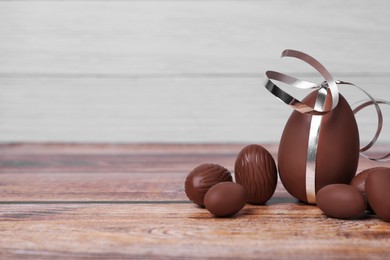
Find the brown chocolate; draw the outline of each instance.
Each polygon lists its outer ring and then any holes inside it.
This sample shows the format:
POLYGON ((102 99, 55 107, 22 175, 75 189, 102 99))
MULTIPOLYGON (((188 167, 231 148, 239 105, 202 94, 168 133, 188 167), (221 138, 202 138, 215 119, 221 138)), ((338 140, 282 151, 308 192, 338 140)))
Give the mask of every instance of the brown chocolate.
POLYGON ((239 184, 231 182, 222 182, 215 185, 209 189, 205 196, 204 200, 206 209, 216 216, 221 217, 226 217, 231 216, 235 214, 241 210, 245 205, 247 199, 245 189, 239 184))
POLYGON ((255 204, 263 204, 271 198, 276 188, 277 182, 277 170, 275 162, 270 153, 263 147, 259 145, 253 144, 245 147, 241 150, 236 159, 235 166, 235 174, 236 182, 244 186, 248 197, 248 202, 255 204))
POLYGON ((365 189, 368 200, 373 210, 377 215, 381 219, 385 221, 390 222, 390 168, 380 167, 382 168, 377 168, 369 173, 366 180, 365 185, 365 189))
MULTIPOLYGON (((315 170, 315 191, 317 192, 324 186, 335 183, 342 183, 349 184, 356 173, 359 156, 359 134, 355 118, 351 109, 344 97, 340 94, 338 106, 330 112, 322 116, 318 143, 315 170)), ((304 202, 308 202, 306 195, 306 165, 309 133, 312 116, 294 111, 287 122, 280 141, 278 156, 278 168, 281 180, 284 186, 289 193, 298 199, 304 202)), ((313 92, 302 101, 313 107, 316 98, 317 92, 313 92)), ((330 95, 328 95, 325 106, 330 106, 330 95)))
POLYGON ((215 164, 208 163, 200 165, 192 170, 187 177, 185 181, 185 191, 188 198, 196 204, 202 207, 204 206, 204 197, 208 190, 214 185, 220 182, 232 181, 232 177, 230 172, 222 166, 215 164))
POLYGON ((365 182, 368 175, 374 168, 369 168, 371 169, 367 169, 357 174, 352 180, 350 184, 355 187, 361 192, 365 195, 365 182))
MULTIPOLYGON (((388 169, 384 167, 374 167, 376 168, 371 168, 364 170, 356 175, 352 180, 350 184, 353 186, 355 186, 366 198, 365 184, 367 176, 372 172, 378 171, 384 169, 388 169)), ((373 212, 373 211, 369 203, 367 203, 367 210, 373 212)))
POLYGON ((333 184, 323 187, 317 194, 317 205, 327 216, 335 218, 346 219, 350 219, 357 218, 362 215, 365 211, 366 207, 366 200, 361 192, 355 187, 350 185, 344 184, 333 184))

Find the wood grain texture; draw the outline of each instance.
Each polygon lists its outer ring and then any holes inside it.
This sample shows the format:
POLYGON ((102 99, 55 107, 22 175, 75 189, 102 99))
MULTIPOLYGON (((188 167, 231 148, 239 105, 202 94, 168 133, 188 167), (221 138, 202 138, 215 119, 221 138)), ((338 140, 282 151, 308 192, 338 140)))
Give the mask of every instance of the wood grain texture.
MULTIPOLYGON (((223 258, 289 259, 316 258, 328 259, 341 258, 371 258, 386 259, 390 253, 390 225, 370 215, 358 220, 340 220, 328 218, 316 207, 299 203, 289 195, 280 183, 274 196, 265 206, 247 205, 236 217, 224 219, 215 218, 206 210, 193 205, 185 196, 183 186, 185 177, 191 169, 201 163, 208 161, 219 163, 232 170, 236 154, 245 144, 208 144, 202 145, 150 144, 14 144, 0 146, 0 257, 6 259, 81 259, 92 258, 105 259, 140 258, 144 259, 223 258)), ((380 165, 361 159, 359 170, 380 165)), ((277 145, 264 145, 276 158, 277 145)), ((390 167, 390 162, 379 164, 390 167)), ((389 147, 380 147, 383 151, 389 147)))
MULTIPOLYGON (((98 201, 153 201, 170 200, 183 201, 187 200, 184 191, 184 181, 188 173, 199 164, 207 162, 221 164, 233 172, 235 157, 244 145, 111 145, 22 145, 0 145, 0 179, 1 187, 0 196, 2 201, 98 201)), ((275 146, 269 146, 270 151, 275 151, 275 146)))
MULTIPOLYGON (((389 2, 385 0, 365 1, 342 1, 332 0, 325 3, 305 0, 297 4, 287 0, 273 1, 236 1, 232 0, 204 1, 152 1, 43 1, 0 1, 0 142, 252 142, 277 142, 290 110, 282 105, 261 87, 264 71, 271 69, 292 73, 308 80, 313 78, 313 71, 302 63, 278 58, 283 49, 294 48, 307 52, 319 59, 337 78, 355 82, 376 96, 390 99, 390 93, 386 85, 390 78, 388 66, 390 30, 389 2)), ((362 131, 369 132, 373 123, 372 113, 361 117, 365 124, 362 131)), ((383 141, 390 142, 390 135, 385 135, 383 141)), ((318 77, 315 82, 322 82, 318 77)))
POLYGON ((289 259, 306 258, 314 259, 357 258, 371 258, 386 259, 390 253, 390 225, 373 217, 360 220, 350 221, 331 219, 324 216, 317 207, 297 204, 287 201, 277 201, 266 206, 254 206, 248 205, 234 218, 222 219, 214 218, 204 209, 198 208, 191 204, 121 204, 117 205, 83 204, 66 205, 62 204, 14 205, 1 205, 0 222, 0 237, 1 257, 6 258, 37 258, 41 259, 58 258, 97 258, 101 259, 134 258, 150 259, 217 258, 289 259))
MULTIPOLYGON (((96 145, 46 144, 17 144, 13 145, 0 145, 0 197, 3 202, 22 201, 96 201, 155 201, 168 200, 185 201, 184 184, 185 177, 193 168, 203 163, 214 163, 221 164, 233 173, 236 156, 245 145, 241 144, 222 145, 218 144, 181 145, 175 144, 119 144, 115 145, 105 144, 96 145)), ((371 167, 377 166, 377 163, 361 158, 358 171, 371 167)), ((273 158, 277 159, 277 145, 262 145, 273 154, 273 158)), ((276 194, 283 196, 289 196, 279 182, 276 194)), ((386 147, 382 146, 377 149, 378 153, 386 152, 386 147)), ((390 166, 390 163, 379 163, 384 166, 390 166)))

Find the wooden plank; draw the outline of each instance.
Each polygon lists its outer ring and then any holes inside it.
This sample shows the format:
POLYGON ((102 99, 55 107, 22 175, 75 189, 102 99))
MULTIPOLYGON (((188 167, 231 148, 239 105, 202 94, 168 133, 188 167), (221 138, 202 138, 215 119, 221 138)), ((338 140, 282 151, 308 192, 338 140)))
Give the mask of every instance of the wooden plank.
MULTIPOLYGON (((0 181, 1 185, 0 196, 1 198, 0 203, 27 202, 78 202, 82 203, 87 202, 143 202, 147 201, 152 202, 160 201, 169 202, 177 202, 181 203, 189 201, 184 191, 184 182, 187 175, 192 168, 189 168, 180 173, 155 173, 151 174, 141 173, 132 173, 120 174, 116 173, 74 174, 56 174, 52 175, 48 174, 0 174, 0 181)), ((280 182, 274 196, 279 196, 290 197, 280 182)))
POLYGON ((317 207, 280 200, 264 206, 247 205, 236 217, 225 219, 213 218, 205 209, 201 209, 189 204, 125 204, 106 205, 96 204, 50 204, 0 205, 0 256, 3 258, 76 259, 94 258, 105 259, 140 258, 144 259, 220 258, 308 259, 371 258, 387 259, 390 253, 390 225, 371 216, 360 220, 338 220, 325 217, 317 207))
POLYGON ((108 202, 129 201, 188 201, 184 191, 184 183, 186 172, 181 173, 170 173, 149 174, 143 173, 121 174, 117 173, 71 174, 0 174, 1 190, 1 202, 13 202, 17 201, 28 202, 40 201, 83 202, 104 201, 108 202))
MULTIPOLYGON (((245 145, 211 145, 159 145, 155 144, 115 145, 56 145, 22 144, 20 145, 0 145, 0 197, 2 202, 23 201, 168 201, 188 201, 184 191, 184 181, 188 173, 199 164, 208 162, 221 164, 233 172, 235 157, 245 145)), ((274 155, 276 147, 268 144, 268 148, 274 155)), ((285 189, 279 189, 278 194, 286 194, 285 189)))
MULTIPOLYGON (((0 151, 1 173, 15 172, 16 173, 79 173, 84 172, 97 173, 101 172, 108 173, 145 173, 168 172, 174 173, 183 171, 187 167, 209 159, 208 161, 217 163, 226 164, 226 167, 232 167, 237 153, 246 145, 240 144, 139 144, 118 144, 114 145, 96 144, 86 144, 82 145, 78 144, 71 145, 61 144, 0 144, 0 151)), ((277 147, 274 145, 263 145, 273 154, 275 154, 277 147)))
MULTIPOLYGON (((211 145, 175 145, 169 144, 139 145, 56 145, 23 144, 19 145, 0 145, 0 197, 2 202, 21 202, 58 201, 68 202, 75 201, 85 202, 134 201, 188 201, 184 191, 184 182, 187 175, 192 169, 203 163, 217 163, 222 165, 233 172, 236 155, 246 145, 211 145)), ((361 158, 358 171, 377 166, 390 166, 390 162, 377 163, 361 158)), ((278 197, 291 198, 280 183, 274 196, 278 197)), ((264 145, 271 153, 277 160, 277 145, 264 145)), ((385 151, 385 147, 382 147, 381 151, 385 151)))
MULTIPOLYGON (((0 78, 0 142, 134 142, 176 142, 193 143, 200 142, 223 143, 227 142, 246 143, 254 142, 267 143, 277 143, 292 109, 278 100, 263 87, 261 77, 237 78, 216 77, 205 78, 61 78, 0 78)), ((375 96, 390 100, 386 83, 390 77, 350 77, 341 75, 339 79, 354 82, 375 96)), ((373 135, 377 121, 373 108, 359 114, 358 119, 362 140, 366 143, 373 135)), ((366 97, 359 92, 348 87, 340 87, 342 93, 347 95, 351 104, 366 97)), ((382 106, 385 119, 383 133, 390 132, 390 106, 382 106)), ((300 75, 300 78, 320 83, 322 79, 309 75, 300 75)), ((289 92, 301 98, 310 92, 306 91, 295 91, 288 87, 289 92)), ((378 142, 390 143, 390 135, 382 134, 378 142)))
MULTIPOLYGON (((274 1, 174 1, 0 1, 0 35, 4 36, 0 42, 0 73, 16 76, 26 74, 93 75, 141 74, 192 73, 198 74, 217 73, 260 73, 271 67, 275 67, 280 62, 278 58, 282 50, 288 48, 296 48, 312 54, 325 63, 332 71, 351 72, 389 73, 387 61, 390 57, 390 51, 387 44, 390 37, 390 25, 389 4, 387 0, 365 1, 341 1, 334 0, 323 2, 303 1, 298 5, 286 0, 274 1)), ((300 67, 294 65, 293 71, 300 67)))

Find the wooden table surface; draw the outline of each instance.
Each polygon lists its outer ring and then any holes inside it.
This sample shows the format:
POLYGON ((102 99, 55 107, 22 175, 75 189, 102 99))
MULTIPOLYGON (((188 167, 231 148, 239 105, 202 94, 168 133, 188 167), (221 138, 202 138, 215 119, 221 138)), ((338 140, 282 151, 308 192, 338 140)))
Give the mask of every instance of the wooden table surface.
MULTIPOLYGON (((299 203, 287 193, 280 182, 272 199, 265 206, 246 205, 242 211, 232 218, 214 218, 211 214, 189 202, 185 195, 183 186, 186 176, 191 169, 204 162, 220 163, 232 171, 236 154, 245 146, 238 144, 181 145, 177 144, 125 144, 121 145, 105 144, 1 144, 0 149, 0 259, 29 258, 49 259, 56 258, 147 258, 239 258, 288 258, 292 259, 319 258, 390 258, 390 224, 371 216, 358 220, 341 220, 328 218, 316 207, 299 203)), ((378 165, 361 158, 359 170, 378 165)), ((273 145, 264 145, 276 158, 277 147, 273 145)))

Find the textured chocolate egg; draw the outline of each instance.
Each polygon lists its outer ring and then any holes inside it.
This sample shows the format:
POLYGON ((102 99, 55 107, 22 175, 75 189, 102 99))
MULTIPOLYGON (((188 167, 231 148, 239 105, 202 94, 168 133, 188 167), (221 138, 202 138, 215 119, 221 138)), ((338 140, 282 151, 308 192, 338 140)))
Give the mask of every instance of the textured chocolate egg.
POLYGON ((205 196, 204 200, 206 209, 210 211, 213 214, 219 217, 226 217, 234 215, 242 209, 246 203, 246 193, 244 188, 239 184, 231 182, 222 182, 215 185, 209 189, 205 196))
POLYGON ((232 181, 232 177, 230 172, 225 168, 217 164, 206 163, 198 166, 191 171, 188 175, 185 181, 185 191, 188 198, 196 204, 203 207, 204 205, 204 197, 208 190, 214 185, 220 182, 232 181))
POLYGON ((390 222, 390 168, 385 168, 377 168, 371 172, 367 177, 365 185, 366 194, 369 202, 373 210, 377 215, 381 219, 385 221, 390 222))
MULTIPOLYGON (((315 192, 317 192, 323 187, 330 184, 339 183, 349 184, 356 173, 359 156, 359 134, 355 118, 351 109, 344 97, 340 94, 338 105, 330 112, 322 116, 318 141, 315 170, 315 192)), ((304 202, 308 202, 306 191, 306 175, 307 155, 309 135, 312 116, 294 111, 285 126, 280 142, 278 156, 278 168, 281 180, 284 186, 289 193, 298 199, 304 202)), ((303 101, 308 104, 313 106, 317 95, 317 91, 308 95, 303 101)), ((325 101, 325 107, 330 107, 330 94, 325 101)))
POLYGON ((366 200, 361 192, 355 187, 350 185, 344 184, 333 184, 323 187, 317 194, 317 205, 327 216, 335 218, 345 219, 349 219, 356 218, 360 216, 365 212, 366 206, 366 200))
POLYGON ((253 144, 245 147, 241 150, 236 159, 235 166, 235 174, 236 182, 242 185, 246 190, 248 198, 248 202, 255 204, 263 204, 271 198, 276 188, 277 182, 277 170, 275 162, 270 153, 263 147, 259 145, 253 144))

